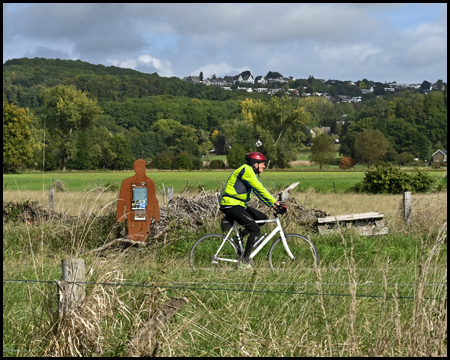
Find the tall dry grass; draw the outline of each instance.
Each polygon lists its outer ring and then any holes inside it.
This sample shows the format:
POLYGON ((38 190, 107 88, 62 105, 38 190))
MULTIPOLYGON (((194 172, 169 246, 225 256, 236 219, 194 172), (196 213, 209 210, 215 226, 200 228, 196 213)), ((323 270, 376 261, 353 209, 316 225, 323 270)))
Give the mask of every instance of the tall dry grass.
MULTIPOLYGON (((403 199, 403 195, 376 195, 364 194, 318 193, 313 188, 303 192, 295 192, 290 195, 297 200, 299 204, 324 211, 331 215, 336 215, 371 212, 382 212, 385 216, 385 220, 401 231, 401 227, 397 220, 403 221, 400 213, 403 199)), ((118 196, 118 192, 105 192, 93 190, 86 193, 74 192, 55 192, 55 211, 64 212, 70 215, 78 215, 82 213, 97 213, 106 205, 115 201, 118 196)), ((440 224, 447 219, 447 192, 436 193, 412 194, 412 214, 413 222, 419 226, 424 226, 423 222, 440 224)), ((48 192, 36 191, 9 191, 3 190, 3 201, 17 201, 36 200, 44 206, 49 206, 48 192)), ((156 194, 160 207, 165 205, 161 194, 156 194)), ((196 193, 192 191, 189 196, 195 197, 196 193)))
POLYGON ((355 194, 317 193, 314 189, 310 189, 302 193, 294 193, 294 197, 299 203, 309 207, 318 209, 326 212, 330 215, 340 215, 373 212, 379 212, 384 214, 384 222, 389 227, 389 231, 394 233, 399 232, 427 231, 430 229, 439 229, 441 225, 447 222, 447 192, 418 194, 413 194, 411 201, 412 213, 411 224, 406 224, 402 213, 403 203, 403 195, 385 195, 355 194))
MULTIPOLYGON (((155 339, 155 355, 168 356, 447 356, 447 272, 442 263, 442 252, 446 250, 446 225, 447 211, 446 194, 428 194, 412 195, 412 223, 407 225, 401 215, 402 195, 320 194, 313 191, 292 194, 300 204, 336 215, 377 211, 385 214, 385 222, 391 233, 422 234, 416 273, 411 280, 415 285, 412 289, 413 300, 403 299, 404 290, 390 284, 405 271, 388 259, 382 264, 375 264, 382 268, 382 298, 358 297, 362 294, 361 277, 354 256, 352 235, 340 234, 344 255, 345 271, 327 271, 317 267, 315 274, 293 273, 287 278, 263 271, 248 273, 200 275, 187 270, 177 257, 161 257, 150 249, 131 249, 107 254, 107 258, 84 253, 87 265, 87 280, 99 283, 89 287, 83 308, 65 319, 58 318, 53 290, 32 296, 27 306, 40 309, 43 314, 34 317, 28 350, 34 355, 59 356, 120 356, 127 353, 128 340, 148 319, 162 302, 173 296, 187 296, 191 302, 176 317, 162 328, 155 339), (181 286, 171 290, 161 286, 181 279, 186 283, 196 281, 202 282, 245 283, 247 292, 197 290, 181 286), (257 283, 291 283, 282 288, 287 291, 293 289, 300 294, 289 295, 261 294, 250 290, 257 290, 257 283), (139 288, 99 284, 138 280, 142 283, 154 282, 154 286, 139 288), (349 295, 344 297, 330 296, 326 283, 348 284, 334 291, 349 295), (312 291, 306 286, 296 284, 313 283, 318 294, 300 295, 312 291)), ((93 191, 89 193, 56 193, 56 210, 80 217, 72 226, 72 255, 77 256, 84 250, 85 235, 98 217, 105 213, 114 202, 118 194, 93 191)), ((23 192, 18 197, 25 200, 37 200, 44 204, 48 203, 48 195, 40 192, 23 192)), ((36 263, 49 261, 42 244, 42 252, 33 254, 33 262, 29 261, 28 265, 37 267, 36 263)), ((4 190, 4 201, 18 201, 17 195, 4 190)), ((4 269, 14 264, 4 257, 4 269)), ((376 275, 368 274, 367 281, 377 281, 376 275)), ((268 285, 267 290, 280 290, 274 285, 268 285)))

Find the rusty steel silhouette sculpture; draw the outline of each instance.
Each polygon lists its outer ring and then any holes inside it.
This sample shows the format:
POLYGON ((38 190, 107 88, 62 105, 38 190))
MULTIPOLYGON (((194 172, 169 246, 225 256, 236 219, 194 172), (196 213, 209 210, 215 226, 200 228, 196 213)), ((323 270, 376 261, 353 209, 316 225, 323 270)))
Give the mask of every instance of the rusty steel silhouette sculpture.
POLYGON ((123 180, 121 186, 119 196, 117 203, 117 218, 118 222, 124 222, 126 217, 128 224, 128 239, 136 241, 146 241, 150 230, 152 218, 156 221, 160 221, 160 211, 158 201, 156 197, 156 189, 154 181, 146 175, 146 165, 149 165, 143 159, 137 159, 134 164, 135 175, 123 180))

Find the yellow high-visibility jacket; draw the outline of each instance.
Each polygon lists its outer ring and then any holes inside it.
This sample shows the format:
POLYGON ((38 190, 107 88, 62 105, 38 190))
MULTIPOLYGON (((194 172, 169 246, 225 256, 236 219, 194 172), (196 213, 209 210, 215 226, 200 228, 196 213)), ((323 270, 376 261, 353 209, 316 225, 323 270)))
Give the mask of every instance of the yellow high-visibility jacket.
POLYGON ((269 207, 273 206, 276 200, 266 189, 259 180, 252 166, 244 164, 231 173, 228 179, 225 187, 222 193, 220 203, 221 207, 238 205, 247 208, 247 203, 251 200, 252 190, 262 202, 269 207))

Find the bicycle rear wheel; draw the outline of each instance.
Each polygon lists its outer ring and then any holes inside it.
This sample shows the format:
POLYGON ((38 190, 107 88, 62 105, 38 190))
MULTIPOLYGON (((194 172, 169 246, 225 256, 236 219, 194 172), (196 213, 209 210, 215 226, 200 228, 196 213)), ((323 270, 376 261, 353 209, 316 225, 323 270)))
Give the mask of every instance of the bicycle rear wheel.
POLYGON ((208 234, 199 239, 193 246, 190 253, 190 263, 192 268, 196 270, 198 269, 203 270, 231 270, 237 268, 238 260, 237 250, 234 244, 230 240, 225 238, 222 234, 208 234))
POLYGON ((274 242, 269 251, 269 263, 272 270, 282 270, 305 269, 314 269, 315 266, 318 266, 319 260, 317 249, 313 243, 305 236, 297 234, 286 234, 286 238, 288 246, 295 259, 291 259, 285 249, 282 242, 281 237, 274 242))

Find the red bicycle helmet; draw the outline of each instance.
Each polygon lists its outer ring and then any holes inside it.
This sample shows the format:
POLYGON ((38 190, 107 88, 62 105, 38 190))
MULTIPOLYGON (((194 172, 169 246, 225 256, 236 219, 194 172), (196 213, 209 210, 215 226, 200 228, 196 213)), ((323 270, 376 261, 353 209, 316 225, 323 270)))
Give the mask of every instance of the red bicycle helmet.
POLYGON ((252 165, 256 163, 260 163, 268 161, 267 160, 267 159, 262 153, 258 152, 250 152, 246 154, 245 159, 247 164, 252 165))

